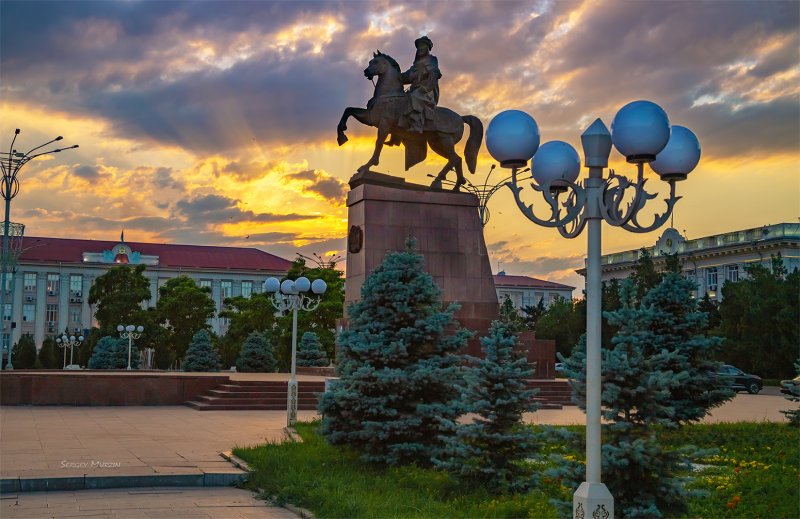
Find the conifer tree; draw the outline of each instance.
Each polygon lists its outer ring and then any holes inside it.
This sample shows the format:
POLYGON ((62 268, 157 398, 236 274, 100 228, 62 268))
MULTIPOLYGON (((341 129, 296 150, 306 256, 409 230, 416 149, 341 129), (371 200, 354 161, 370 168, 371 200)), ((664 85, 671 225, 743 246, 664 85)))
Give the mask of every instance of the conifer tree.
POLYGON ((452 316, 458 306, 441 307, 441 294, 430 275, 424 271, 423 257, 413 251, 413 240, 408 240, 406 251, 389 253, 382 264, 367 277, 361 290, 361 299, 348 309, 350 327, 340 335, 337 371, 340 379, 331 390, 323 394, 319 408, 323 418, 321 432, 331 444, 351 446, 362 453, 364 460, 392 465, 415 462, 427 466, 439 452, 450 425, 460 413, 458 383, 462 376, 461 357, 455 353, 465 346, 470 333, 459 327, 452 316))
POLYGON ((515 322, 494 321, 490 327, 488 336, 481 338, 484 359, 474 359, 474 367, 470 371, 465 399, 466 411, 478 415, 470 424, 450 424, 456 431, 456 435, 445 438, 446 448, 441 459, 435 460, 436 465, 447 470, 457 478, 476 483, 497 493, 526 490, 530 480, 530 472, 521 461, 535 453, 537 446, 533 430, 522 423, 522 413, 535 411, 539 406, 532 400, 538 390, 528 390, 526 380, 533 377, 533 370, 522 353, 515 349, 517 341, 515 322))
POLYGON ((329 361, 327 356, 322 350, 322 346, 316 333, 312 332, 305 332, 298 347, 296 362, 297 366, 320 367, 324 367, 329 365, 329 361))
POLYGON ((43 367, 48 369, 63 368, 63 352, 60 351, 56 344, 55 340, 51 337, 46 337, 38 354, 38 359, 43 367))
POLYGON ((12 361, 14 368, 19 369, 27 369, 34 368, 37 358, 37 352, 34 340, 30 334, 23 334, 18 342, 13 346, 12 361))
POLYGON ((249 334, 240 350, 239 356, 236 362, 238 371, 243 372, 275 372, 277 365, 272 346, 270 342, 264 334, 254 331, 249 334))
MULTIPOLYGON (((796 426, 800 425, 800 409, 793 409, 781 411, 787 418, 790 424, 796 426)), ((785 398, 792 402, 800 402, 800 386, 794 385, 789 388, 790 392, 785 395, 785 398)), ((795 364, 795 372, 800 376, 800 358, 795 364)))
MULTIPOLYGON (((126 369, 128 364, 128 341, 117 337, 109 336, 103 336, 93 348, 91 356, 88 361, 88 369, 126 369)), ((140 357, 138 349, 134 348, 131 352, 131 365, 136 370, 139 366, 140 357)))
POLYGON ((216 372, 220 370, 220 357, 216 346, 212 343, 210 335, 207 330, 202 329, 197 332, 193 336, 182 365, 183 371, 204 372, 216 372))
MULTIPOLYGON (((688 469, 690 459, 698 454, 690 447, 674 450, 664 449, 657 440, 655 426, 671 428, 702 419, 710 409, 732 397, 733 393, 711 374, 716 371, 717 363, 711 360, 720 343, 720 338, 706 336, 707 315, 697 310, 696 301, 690 296, 695 285, 675 273, 670 273, 637 304, 637 288, 629 280, 622 284, 620 310, 605 313, 610 324, 619 328, 610 348, 603 351, 603 381, 602 392, 603 416, 609 422, 604 426, 603 471, 610 491, 615 498, 615 509, 621 517, 659 517, 685 514, 688 493, 676 473, 688 469)), ((565 370, 572 380, 577 403, 585 408, 585 340, 580 343, 566 363, 565 370)), ((550 471, 550 475, 561 477, 565 484, 577 486, 582 479, 583 467, 562 459, 559 468, 550 471)))

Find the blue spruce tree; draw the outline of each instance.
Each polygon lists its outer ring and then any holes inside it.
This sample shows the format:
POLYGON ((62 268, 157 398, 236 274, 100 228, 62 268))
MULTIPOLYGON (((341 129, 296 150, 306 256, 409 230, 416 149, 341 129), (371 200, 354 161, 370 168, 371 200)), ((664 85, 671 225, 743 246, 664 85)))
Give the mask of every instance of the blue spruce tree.
MULTIPOLYGON (((793 409, 780 411, 788 418, 790 424, 794 426, 800 425, 800 409, 795 408, 793 409)), ((792 402, 796 402, 800 401, 800 386, 795 385, 791 385, 785 395, 785 398, 792 402)), ((795 364, 795 370, 796 374, 800 375, 800 359, 795 364)))
POLYGON ((207 330, 202 329, 193 335, 191 342, 185 356, 182 366, 183 371, 202 372, 216 372, 220 370, 220 356, 216 346, 212 343, 211 338, 207 330))
MULTIPOLYGON (((120 338, 109 336, 103 336, 97 343, 92 350, 92 354, 88 361, 88 369, 126 369, 128 364, 128 341, 120 338)), ((135 369, 139 368, 140 355, 138 350, 134 346, 131 352, 131 366, 135 369)))
POLYGON ((532 399, 538 391, 527 389, 527 379, 532 378, 533 372, 523 353, 515 349, 517 342, 517 323, 494 321, 491 325, 488 336, 481 338, 484 359, 474 359, 474 367, 470 370, 465 398, 466 411, 477 415, 471 423, 463 424, 450 423, 457 435, 445 437, 446 448, 442 456, 435 464, 447 470, 457 478, 475 483, 496 493, 527 490, 530 480, 531 470, 523 461, 537 451, 537 445, 534 431, 522 423, 522 413, 535 411, 539 406, 532 399))
POLYGON ((305 332, 302 337, 298 348, 296 361, 298 366, 315 367, 324 367, 330 365, 327 356, 322 350, 322 346, 316 333, 312 332, 305 332))
POLYGON ((443 437, 452 432, 448 429, 460 412, 458 382, 462 377, 462 357, 456 353, 465 346, 470 333, 459 327, 453 316, 457 306, 442 308, 440 293, 431 276, 424 271, 423 257, 413 251, 413 240, 408 241, 406 251, 387 254, 383 263, 366 278, 361 293, 361 299, 349 308, 349 328, 340 335, 337 371, 340 379, 331 390, 323 394, 319 408, 323 418, 321 432, 331 444, 351 446, 362 453, 363 460, 393 465, 416 462, 421 465, 430 465, 443 446, 443 437))
POLYGON ((248 335, 240 350, 239 356, 236 362, 237 370, 241 372, 265 372, 270 373, 275 372, 277 365, 272 346, 270 342, 265 335, 255 330, 248 335))
MULTIPOLYGON (((628 281, 621 285, 621 309, 603 314, 618 331, 611 341, 611 348, 603 350, 603 382, 602 393, 603 415, 606 420, 602 458, 604 477, 615 500, 615 510, 620 517, 663 517, 686 514, 688 493, 677 473, 688 470, 691 459, 700 455, 692 446, 674 450, 664 449, 656 439, 659 428, 671 428, 702 419, 710 409, 733 397, 733 393, 711 374, 716 371, 717 363, 711 360, 720 343, 718 338, 705 336, 707 315, 697 310, 697 302, 690 296, 695 285, 675 273, 669 273, 636 304, 635 287, 628 281)), ((565 370, 573 382, 576 403, 585 408, 585 341, 582 340, 566 363, 565 370)), ((551 470, 549 475, 562 478, 565 485, 576 487, 583 478, 583 466, 561 458, 557 469, 551 470)), ((571 507, 571 503, 560 503, 565 507, 571 507)))

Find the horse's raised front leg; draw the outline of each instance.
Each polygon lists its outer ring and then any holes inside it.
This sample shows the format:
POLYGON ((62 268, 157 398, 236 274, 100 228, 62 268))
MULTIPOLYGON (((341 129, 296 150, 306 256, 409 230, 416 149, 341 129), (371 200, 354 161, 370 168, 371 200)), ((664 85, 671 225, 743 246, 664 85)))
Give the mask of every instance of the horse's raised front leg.
POLYGON ((346 131, 347 127, 346 123, 350 116, 354 117, 365 125, 369 125, 368 118, 369 112, 367 109, 355 107, 347 107, 344 111, 339 123, 337 126, 337 140, 339 147, 349 140, 348 139, 344 132, 346 131))
POLYGON ((379 160, 382 148, 390 132, 390 125, 386 121, 381 121, 378 126, 378 131, 376 139, 375 149, 372 156, 368 162, 361 166, 358 170, 359 173, 363 173, 368 172, 371 166, 376 166, 379 164, 379 160))

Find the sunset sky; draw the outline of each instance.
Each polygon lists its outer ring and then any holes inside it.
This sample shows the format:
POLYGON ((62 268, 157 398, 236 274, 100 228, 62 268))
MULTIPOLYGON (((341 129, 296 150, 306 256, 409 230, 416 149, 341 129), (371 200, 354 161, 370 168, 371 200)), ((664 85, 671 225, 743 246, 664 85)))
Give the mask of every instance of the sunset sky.
MULTIPOLYGON (((13 200, 11 220, 26 223, 26 235, 115 240, 124 228, 126 240, 256 247, 290 259, 297 253, 345 253, 347 180, 372 152, 375 131, 351 120, 348 144, 336 146, 336 125, 345 106, 365 106, 373 88, 362 72, 376 48, 395 57, 405 70, 413 62, 415 37, 428 34, 442 71, 440 105, 489 121, 503 109, 523 109, 538 121, 543 141, 566 140, 580 151, 580 133, 598 116, 609 126, 618 108, 636 99, 652 100, 665 108, 672 122, 694 130, 704 150, 699 167, 677 189, 684 198, 677 204, 673 225, 690 238, 781 222, 796 222, 800 214, 800 2, 632 1, 444 2, 103 1, 0 2, 0 148, 8 148, 15 127, 22 130, 15 147, 24 151, 58 135, 80 149, 31 162, 22 170, 20 195, 13 200)), ((484 233, 495 271, 499 265, 509 274, 530 275, 577 286, 578 297, 584 281, 573 270, 582 267, 586 249, 585 235, 569 241, 524 219, 505 188, 490 201, 492 217, 484 233)), ((385 149, 379 171, 427 184, 444 162, 431 152, 428 161, 404 173, 401 148, 385 149)), ((604 226, 603 253, 652 245, 663 230, 642 235, 604 226)), ((493 162, 483 146, 474 180, 483 180, 493 162)), ((615 150, 611 152, 616 173, 634 173, 615 150)), ((660 195, 649 211, 663 210, 660 195)))

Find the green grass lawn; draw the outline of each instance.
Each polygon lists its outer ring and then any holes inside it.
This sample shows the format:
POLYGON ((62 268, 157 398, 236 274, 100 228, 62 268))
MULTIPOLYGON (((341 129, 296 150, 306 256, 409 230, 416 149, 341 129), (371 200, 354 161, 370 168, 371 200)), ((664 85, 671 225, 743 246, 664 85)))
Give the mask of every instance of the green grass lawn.
MULTIPOLYGON (((479 517, 484 518, 526 517, 541 518, 558 516, 547 500, 571 495, 571 491, 552 483, 526 494, 500 497, 490 495, 480 488, 471 488, 460 485, 440 471, 411 467, 385 468, 361 462, 356 454, 345 449, 331 447, 315 432, 318 422, 298 424, 297 429, 304 441, 300 443, 269 444, 251 448, 234 449, 235 454, 249 462, 253 470, 249 484, 282 501, 309 509, 318 517, 385 518, 479 517)), ((783 424, 763 423, 736 423, 690 426, 676 432, 663 432, 663 441, 670 445, 692 444, 705 448, 717 448, 717 454, 701 461, 701 469, 692 474, 691 487, 707 490, 709 495, 690 502, 690 517, 800 518, 800 430, 783 424)))

